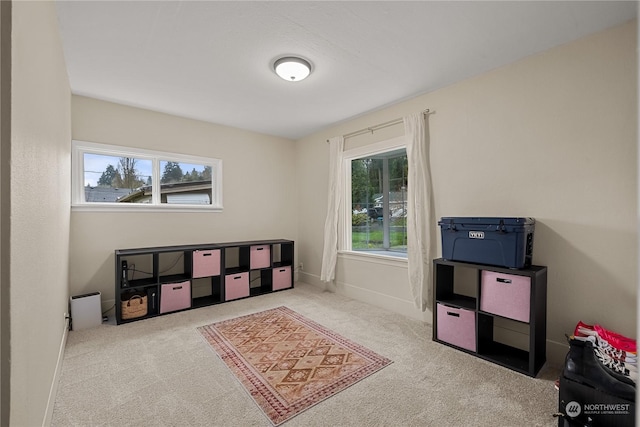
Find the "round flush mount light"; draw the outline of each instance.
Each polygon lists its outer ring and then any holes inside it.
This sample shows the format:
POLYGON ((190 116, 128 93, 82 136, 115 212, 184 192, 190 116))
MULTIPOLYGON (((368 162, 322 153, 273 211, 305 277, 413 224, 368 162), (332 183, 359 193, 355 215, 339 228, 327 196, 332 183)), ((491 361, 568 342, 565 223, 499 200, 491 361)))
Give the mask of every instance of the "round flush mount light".
POLYGON ((311 64, 306 60, 299 57, 291 56, 283 57, 275 61, 273 67, 278 76, 285 80, 295 82, 300 81, 308 77, 311 71, 311 64))

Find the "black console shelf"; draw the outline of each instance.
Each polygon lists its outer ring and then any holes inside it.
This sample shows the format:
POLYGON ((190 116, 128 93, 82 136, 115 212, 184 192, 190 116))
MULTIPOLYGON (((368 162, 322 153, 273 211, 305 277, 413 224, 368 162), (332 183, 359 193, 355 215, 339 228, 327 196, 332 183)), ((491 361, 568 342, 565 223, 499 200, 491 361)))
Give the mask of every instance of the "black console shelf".
POLYGON ((294 273, 294 241, 279 239, 238 242, 201 244, 125 249, 115 250, 115 273, 116 323, 121 324, 184 310, 203 307, 238 299, 261 295, 293 287, 294 273), (124 312, 123 305, 142 302, 146 300, 145 310, 134 315, 124 312))

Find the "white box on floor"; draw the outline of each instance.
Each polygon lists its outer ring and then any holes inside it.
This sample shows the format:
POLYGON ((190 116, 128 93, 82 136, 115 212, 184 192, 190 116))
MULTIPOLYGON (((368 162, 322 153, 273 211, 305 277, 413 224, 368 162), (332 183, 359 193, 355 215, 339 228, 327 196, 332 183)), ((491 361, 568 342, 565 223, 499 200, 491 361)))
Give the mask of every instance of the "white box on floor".
POLYGON ((71 323, 71 329, 75 331, 95 327, 102 324, 101 301, 101 296, 100 292, 96 292, 87 294, 70 297, 71 323))

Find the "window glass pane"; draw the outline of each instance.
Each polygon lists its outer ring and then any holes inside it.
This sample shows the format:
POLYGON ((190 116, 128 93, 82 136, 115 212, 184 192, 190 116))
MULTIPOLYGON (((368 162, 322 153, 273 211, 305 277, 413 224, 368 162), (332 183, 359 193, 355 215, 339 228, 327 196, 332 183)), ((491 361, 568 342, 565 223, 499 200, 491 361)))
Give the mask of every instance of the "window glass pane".
POLYGON ((395 251, 406 252, 406 192, 408 165, 406 151, 402 149, 387 153, 352 160, 352 250, 361 251, 395 251))
POLYGON ((389 230, 390 236, 389 249, 405 252, 407 243, 406 234, 407 199, 406 196, 408 168, 408 162, 406 152, 401 155, 389 158, 389 213, 390 217, 389 224, 389 230))
POLYGON ((164 205, 160 210, 168 211, 193 210, 222 210, 222 161, 218 159, 152 151, 134 148, 128 148, 73 140, 72 145, 72 208, 91 210, 118 210, 128 204, 138 204, 138 208, 124 208, 124 210, 138 210, 145 207, 154 208, 160 205, 164 205))
POLYGON ((189 204, 208 205, 212 204, 212 167, 208 165, 163 160, 160 161, 161 185, 161 203, 174 204, 189 204))
POLYGON ((353 210, 352 225, 352 250, 358 250, 377 249, 382 248, 382 206, 379 201, 382 191, 381 180, 381 162, 371 158, 352 159, 352 206, 353 210))
POLYGON ((89 153, 84 152, 83 159, 84 196, 86 202, 101 203, 151 203, 152 165, 152 160, 129 157, 121 157, 89 153))

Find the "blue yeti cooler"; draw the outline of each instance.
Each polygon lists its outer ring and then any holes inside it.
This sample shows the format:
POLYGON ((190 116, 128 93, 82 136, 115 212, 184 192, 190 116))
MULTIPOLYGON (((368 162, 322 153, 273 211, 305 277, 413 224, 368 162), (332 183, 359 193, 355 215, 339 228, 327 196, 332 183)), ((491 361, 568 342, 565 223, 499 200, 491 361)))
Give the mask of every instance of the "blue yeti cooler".
POLYGON ((531 266, 535 222, 534 218, 466 217, 442 217, 438 224, 441 228, 442 246, 442 257, 447 260, 491 265, 517 269, 531 266))

